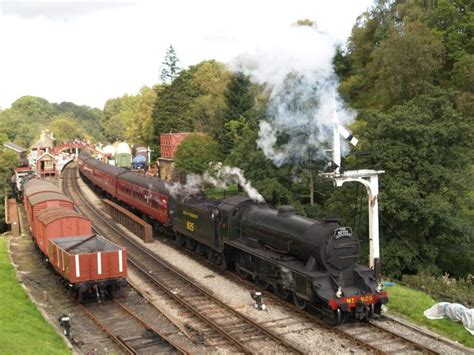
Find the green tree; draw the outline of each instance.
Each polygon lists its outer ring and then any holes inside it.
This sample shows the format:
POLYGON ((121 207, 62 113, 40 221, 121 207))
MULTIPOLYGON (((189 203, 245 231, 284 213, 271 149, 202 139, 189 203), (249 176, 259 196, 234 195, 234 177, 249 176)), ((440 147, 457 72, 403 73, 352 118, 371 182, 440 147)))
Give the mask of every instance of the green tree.
POLYGON ((209 163, 213 162, 217 162, 218 156, 218 146, 216 141, 206 135, 200 134, 191 134, 183 140, 177 148, 175 155, 175 165, 177 170, 182 173, 188 173, 201 174, 209 168, 209 163))
POLYGON ((103 120, 102 118, 101 126, 107 139, 112 142, 131 139, 138 128, 138 123, 135 116, 137 99, 135 96, 124 95, 124 96, 107 100, 104 109, 103 120))
POLYGON ((0 233, 5 232, 7 226, 6 225, 4 215, 4 191, 10 192, 10 181, 12 174, 12 170, 18 162, 18 154, 15 153, 2 147, 0 150, 0 233))
POLYGON ((136 142, 140 142, 144 143, 149 144, 151 140, 152 116, 154 105, 156 101, 157 97, 157 89, 144 86, 141 90, 137 98, 135 109, 135 117, 136 125, 134 125, 131 134, 136 142))
POLYGON ((256 141, 258 137, 258 125, 243 121, 230 121, 231 133, 234 137, 235 145, 225 161, 226 164, 238 167, 244 172, 245 176, 259 192, 268 203, 275 205, 287 204, 291 200, 291 196, 288 186, 290 186, 288 179, 290 175, 288 167, 285 166, 278 168, 272 163, 256 145, 256 141))
POLYGON ((233 74, 224 95, 226 105, 221 117, 223 121, 219 127, 220 128, 216 135, 216 137, 220 145, 222 154, 225 156, 229 154, 235 143, 234 138, 235 134, 240 134, 236 132, 237 126, 232 127, 232 121, 253 119, 255 115, 251 110, 253 109, 256 103, 256 99, 254 90, 252 90, 252 84, 248 76, 241 72, 233 74))
POLYGON ((172 45, 170 45, 166 52, 164 60, 162 63, 160 78, 163 83, 168 84, 172 83, 182 69, 178 66, 179 60, 174 49, 172 45))
POLYGON ((367 127, 360 133, 362 149, 371 153, 370 158, 360 158, 357 166, 370 166, 387 171, 381 180, 380 197, 383 219, 382 224, 386 238, 385 270, 398 275, 402 272, 414 272, 437 265, 442 269, 458 275, 467 274, 470 270, 459 266, 474 261, 472 249, 467 246, 473 242, 472 224, 459 206, 464 206, 470 203, 467 199, 468 193, 474 189, 472 171, 469 167, 473 160, 473 142, 471 138, 474 133, 472 117, 461 116, 456 109, 457 92, 437 90, 435 95, 424 95, 408 102, 402 106, 397 106, 385 114, 373 112, 367 115, 367 127), (457 266, 446 262, 446 255, 457 253, 457 266), (392 255, 387 251, 399 250, 392 255))
POLYGON ((89 138, 82 127, 81 127, 79 122, 71 117, 66 115, 61 115, 54 117, 48 128, 53 132, 57 142, 72 140, 76 138, 81 139, 89 138))
POLYGON ((90 140, 96 141, 100 141, 104 139, 100 124, 102 117, 103 113, 101 109, 96 108, 92 108, 88 106, 84 105, 79 106, 71 102, 63 102, 59 104, 52 104, 56 109, 59 115, 63 114, 70 117, 75 120, 77 125, 86 132, 85 137, 90 140))
POLYGON ((433 87, 442 64, 444 49, 443 45, 427 26, 420 22, 407 23, 402 29, 392 29, 389 35, 373 53, 373 61, 369 67, 369 74, 374 80, 374 95, 381 105, 389 107, 397 103, 401 103, 418 95, 428 93, 433 87))
POLYGON ((474 93, 474 54, 466 54, 460 58, 454 65, 453 72, 453 82, 460 90, 468 92, 474 93))
POLYGON ((161 88, 156 100, 152 115, 153 141, 158 142, 161 133, 202 131, 208 133, 214 138, 223 124, 222 115, 226 105, 224 96, 230 76, 229 72, 222 63, 212 60, 202 62, 183 71, 171 84, 161 88))
POLYGON ((43 98, 31 96, 24 96, 12 103, 11 109, 21 112, 28 116, 38 115, 45 116, 49 116, 55 113, 56 111, 53 105, 43 98))

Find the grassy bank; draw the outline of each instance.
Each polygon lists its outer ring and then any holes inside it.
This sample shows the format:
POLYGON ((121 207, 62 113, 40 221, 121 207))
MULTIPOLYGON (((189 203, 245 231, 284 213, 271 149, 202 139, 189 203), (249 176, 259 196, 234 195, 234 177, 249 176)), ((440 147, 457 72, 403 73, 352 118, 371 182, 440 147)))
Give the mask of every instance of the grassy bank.
POLYGON ((423 312, 438 302, 433 299, 425 293, 418 291, 396 284, 395 286, 385 288, 389 293, 390 300, 388 305, 390 314, 401 315, 420 325, 426 326, 435 332, 470 347, 474 347, 474 336, 470 335, 465 329, 462 324, 447 319, 435 320, 429 320, 423 316, 423 312))
POLYGON ((0 353, 5 354, 69 354, 70 352, 62 339, 55 331, 51 325, 45 321, 40 313, 28 297, 25 291, 20 285, 16 277, 14 268, 11 264, 8 254, 6 240, 0 235, 0 345, 0 353))

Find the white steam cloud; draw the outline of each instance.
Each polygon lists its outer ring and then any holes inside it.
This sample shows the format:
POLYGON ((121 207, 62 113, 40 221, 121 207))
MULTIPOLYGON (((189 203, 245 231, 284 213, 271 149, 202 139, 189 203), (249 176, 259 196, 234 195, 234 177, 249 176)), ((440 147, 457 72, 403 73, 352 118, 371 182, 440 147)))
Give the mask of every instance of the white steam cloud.
POLYGON ((223 166, 222 163, 216 163, 212 165, 213 170, 212 173, 206 172, 202 175, 188 174, 186 180, 186 184, 175 183, 167 185, 168 190, 172 196, 181 198, 194 195, 197 195, 201 193, 205 185, 210 185, 219 188, 226 188, 231 184, 236 183, 241 186, 251 199, 258 202, 265 202, 263 197, 251 184, 244 176, 243 172, 239 168, 235 167, 223 166))
POLYGON ((331 146, 334 123, 334 111, 336 111, 340 124, 347 125, 351 123, 355 116, 354 112, 346 110, 337 94, 337 78, 332 65, 337 43, 333 38, 314 27, 292 25, 268 36, 260 42, 254 52, 242 55, 235 59, 231 65, 233 69, 249 74, 254 81, 266 85, 269 91, 269 107, 267 119, 260 122, 259 138, 256 143, 277 167, 285 163, 296 163, 310 159, 316 159, 326 156, 331 146))

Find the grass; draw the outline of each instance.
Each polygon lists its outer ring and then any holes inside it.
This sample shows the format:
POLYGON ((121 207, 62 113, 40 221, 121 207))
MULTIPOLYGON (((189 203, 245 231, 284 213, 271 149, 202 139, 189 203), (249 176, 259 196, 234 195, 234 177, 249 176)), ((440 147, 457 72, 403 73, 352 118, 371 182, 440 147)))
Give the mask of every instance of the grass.
POLYGON ((396 283, 393 287, 387 287, 386 289, 389 294, 389 302, 388 304, 389 312, 397 315, 401 315, 417 324, 426 326, 436 333, 456 341, 470 347, 474 347, 474 337, 463 327, 462 323, 458 323, 448 319, 434 320, 429 320, 423 316, 423 312, 438 302, 433 299, 428 295, 420 291, 407 288, 396 283))
POLYGON ((62 339, 50 324, 46 322, 36 307, 31 301, 17 279, 14 267, 11 265, 7 249, 7 243, 5 238, 0 237, 0 352, 1 354, 69 354, 71 353, 62 339))

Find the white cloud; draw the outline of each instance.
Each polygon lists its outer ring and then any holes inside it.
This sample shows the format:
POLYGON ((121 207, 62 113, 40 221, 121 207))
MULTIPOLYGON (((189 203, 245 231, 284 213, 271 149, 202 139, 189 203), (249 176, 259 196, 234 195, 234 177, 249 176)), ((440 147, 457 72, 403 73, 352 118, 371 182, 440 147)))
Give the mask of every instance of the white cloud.
POLYGON ((66 2, 62 1, 48 2, 35 1, 3 3, 0 9, 0 107, 7 108, 15 100, 24 95, 42 96, 51 102, 69 101, 101 108, 108 98, 136 93, 142 85, 151 85, 158 82, 160 66, 167 47, 172 43, 183 66, 193 65, 203 60, 213 58, 227 63, 238 55, 248 52, 257 52, 260 38, 269 38, 268 33, 274 33, 273 40, 278 43, 279 29, 302 18, 315 20, 319 28, 342 42, 347 38, 357 16, 372 4, 372 0, 336 0, 330 1, 314 0, 270 1, 233 0, 229 1, 205 0, 149 1, 140 2, 114 1, 66 2))

